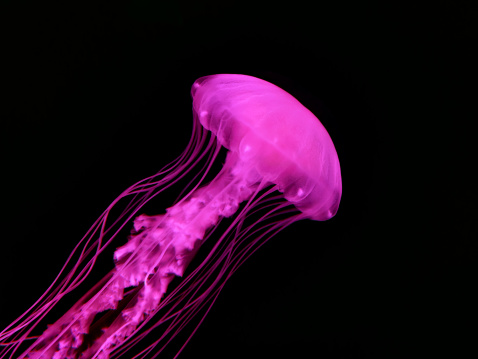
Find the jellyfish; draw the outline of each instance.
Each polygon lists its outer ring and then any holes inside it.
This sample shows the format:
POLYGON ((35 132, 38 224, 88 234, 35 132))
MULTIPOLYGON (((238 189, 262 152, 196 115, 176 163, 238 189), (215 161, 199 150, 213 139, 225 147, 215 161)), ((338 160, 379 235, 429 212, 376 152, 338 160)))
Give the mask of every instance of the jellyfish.
POLYGON ((332 140, 321 122, 294 97, 282 89, 264 80, 252 76, 233 74, 219 74, 202 77, 195 81, 191 90, 193 102, 193 130, 189 144, 180 156, 157 173, 130 186, 109 205, 74 248, 55 280, 40 298, 23 314, 0 333, 0 358, 59 359, 132 357, 136 358, 157 357, 180 332, 188 328, 188 333, 176 355, 180 353, 201 324, 227 281, 247 258, 278 232, 295 222, 304 219, 323 221, 335 216, 340 203, 342 188, 339 160, 332 140), (134 225, 126 243, 114 251, 114 268, 57 320, 37 336, 32 333, 60 300, 79 286, 91 272, 99 256, 132 220, 134 225), (140 214, 144 205, 182 179, 192 171, 192 179, 174 204, 158 215, 140 214), (227 151, 226 159, 220 172, 207 184, 206 177, 217 161, 221 147, 227 151), (189 264, 207 240, 214 241, 211 249, 196 267, 187 270, 189 264), (132 354, 142 340, 152 336, 149 344, 132 354), (177 285, 168 291, 168 287, 175 277, 183 277, 177 285), (229 222, 224 228, 218 222, 227 218, 229 222), (117 218, 110 218, 113 210, 119 209, 117 218), (211 236, 220 227, 222 232, 211 236))

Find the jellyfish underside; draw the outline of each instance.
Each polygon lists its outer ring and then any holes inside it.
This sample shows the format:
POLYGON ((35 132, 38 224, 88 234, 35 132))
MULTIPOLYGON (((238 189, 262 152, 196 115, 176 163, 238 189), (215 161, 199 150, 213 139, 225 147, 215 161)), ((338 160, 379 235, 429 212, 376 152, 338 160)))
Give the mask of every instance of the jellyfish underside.
POLYGON ((134 357, 155 357, 190 321, 194 321, 191 337, 197 329, 228 279, 249 256, 277 232, 300 219, 326 220, 336 214, 341 196, 340 166, 334 146, 327 132, 316 117, 287 92, 265 81, 245 75, 212 75, 197 79, 192 88, 194 122, 191 140, 182 155, 155 175, 136 183, 121 194, 104 212, 74 249, 59 275, 41 298, 25 313, 0 333, 0 340, 4 348, 0 353, 0 358, 14 357, 22 343, 28 340, 31 332, 60 299, 80 285, 90 272, 98 257, 127 223, 134 218, 133 231, 126 244, 116 249, 114 256, 115 267, 65 314, 41 334, 19 358, 114 358, 122 356, 152 331, 163 328, 159 337, 134 357), (143 205, 178 181, 195 167, 201 167, 190 184, 190 191, 163 214, 150 216, 142 214, 137 216, 143 205), (174 277, 181 277, 204 241, 209 238, 221 219, 231 217, 231 223, 219 237, 205 259, 168 294, 168 286, 174 277), (211 182, 203 186, 204 179, 218 155, 221 146, 229 150, 223 168, 211 182), (111 209, 126 198, 130 199, 120 216, 112 221, 107 219, 111 209), (258 212, 251 224, 247 218, 258 212))

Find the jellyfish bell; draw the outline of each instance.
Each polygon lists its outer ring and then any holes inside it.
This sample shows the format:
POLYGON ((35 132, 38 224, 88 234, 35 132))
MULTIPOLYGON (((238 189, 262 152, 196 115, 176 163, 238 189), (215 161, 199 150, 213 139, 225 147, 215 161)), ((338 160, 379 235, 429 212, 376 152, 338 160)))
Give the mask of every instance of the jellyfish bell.
POLYGON ((138 182, 123 192, 105 211, 76 246, 56 280, 33 306, 0 333, 0 358, 12 357, 18 354, 21 343, 34 341, 18 358, 115 358, 123 356, 149 333, 158 337, 134 357, 155 357, 190 322, 194 329, 178 353, 182 350, 202 321, 228 279, 249 256, 277 232, 299 219, 327 220, 337 213, 342 191, 339 161, 330 136, 316 117, 291 95, 271 83, 246 75, 221 74, 202 77, 192 85, 194 123, 192 139, 182 155, 155 175, 138 182), (134 219, 133 232, 126 243, 114 252, 115 267, 59 319, 38 336, 30 334, 57 302, 84 281, 101 253, 131 219, 134 219), (197 167, 200 167, 186 195, 162 214, 150 216, 138 213, 146 203, 197 167), (215 242, 212 249, 197 267, 187 272, 188 266, 202 245, 211 235, 221 219, 230 216, 231 222, 215 242), (221 146, 229 150, 223 168, 211 182, 204 185, 204 179, 218 155, 221 146), (109 219, 110 210, 129 198, 119 218, 109 219), (182 281, 168 293, 168 287, 174 277, 183 277, 182 281))
POLYGON ((192 87, 193 108, 203 126, 215 134, 220 144, 232 152, 237 154, 242 161, 248 163, 255 168, 262 178, 277 185, 280 192, 309 218, 317 220, 326 220, 334 216, 338 210, 342 189, 339 160, 330 136, 317 118, 295 98, 280 88, 268 82, 251 76, 231 74, 205 76, 197 80, 192 87))

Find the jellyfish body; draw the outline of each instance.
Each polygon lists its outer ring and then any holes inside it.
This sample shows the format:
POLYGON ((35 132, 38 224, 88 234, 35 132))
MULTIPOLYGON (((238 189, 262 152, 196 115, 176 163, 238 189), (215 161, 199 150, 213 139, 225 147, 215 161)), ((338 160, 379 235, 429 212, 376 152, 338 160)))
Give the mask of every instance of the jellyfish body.
POLYGON ((216 75, 197 79, 192 89, 194 110, 199 116, 201 124, 216 135, 220 144, 239 156, 242 161, 254 167, 262 179, 277 185, 278 190, 310 219, 327 220, 336 214, 340 200, 342 187, 339 162, 332 140, 323 126, 313 114, 291 95, 280 88, 268 82, 250 76, 238 75, 216 75))
POLYGON ((194 333, 227 280, 252 253, 276 233, 297 220, 304 219, 327 220, 337 213, 342 191, 339 161, 330 136, 316 117, 287 92, 268 82, 251 76, 223 74, 201 77, 192 86, 194 123, 192 140, 181 156, 158 173, 135 184, 122 193, 105 211, 75 248, 55 281, 33 306, 0 334, 0 341, 4 347, 0 354, 0 358, 16 357, 21 344, 29 340, 33 330, 57 302, 81 283, 89 273, 99 255, 125 225, 138 214, 142 206, 198 165, 201 161, 205 162, 189 192, 163 214, 153 216, 139 215, 134 220, 134 229, 127 243, 114 252, 115 268, 76 303, 72 308, 34 340, 30 347, 20 354, 19 358, 110 358, 122 356, 150 332, 160 330, 159 338, 135 357, 155 356, 162 351, 169 341, 191 321, 195 322, 194 333), (232 217, 232 221, 206 257, 175 289, 168 293, 168 287, 173 278, 183 276, 191 260, 222 218, 232 217), (209 184, 201 185, 222 146, 229 150, 223 169, 209 184), (125 198, 130 199, 120 217, 109 224, 108 213, 125 198), (250 224, 247 219, 253 213, 259 213, 250 224))

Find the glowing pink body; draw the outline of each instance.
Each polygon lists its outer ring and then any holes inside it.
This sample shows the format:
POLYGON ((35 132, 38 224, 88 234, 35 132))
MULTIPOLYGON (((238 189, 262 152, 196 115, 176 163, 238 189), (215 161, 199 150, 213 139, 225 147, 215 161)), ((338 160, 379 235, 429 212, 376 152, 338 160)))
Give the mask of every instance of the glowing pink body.
POLYGON ((254 167, 263 180, 276 184, 285 197, 311 219, 324 220, 331 218, 337 211, 342 191, 340 168, 336 151, 331 139, 324 127, 313 114, 292 96, 280 88, 265 81, 253 77, 241 75, 221 75, 205 77, 197 80, 193 86, 194 110, 198 114, 202 125, 216 135, 220 144, 238 155, 242 161, 254 167))
POLYGON ((265 81, 245 75, 213 75, 197 79, 192 88, 195 121, 192 140, 183 155, 156 175, 139 182, 128 189, 106 210, 74 250, 64 268, 78 255, 78 260, 67 274, 61 273, 44 295, 21 317, 0 334, 0 340, 6 347, 0 354, 0 358, 10 357, 40 321, 62 297, 79 285, 90 271, 98 256, 113 239, 121 228, 134 217, 145 203, 183 176, 203 158, 207 158, 206 165, 190 192, 160 216, 139 215, 134 221, 134 231, 128 242, 115 251, 115 268, 72 308, 39 336, 19 358, 101 358, 118 357, 154 328, 166 326, 161 337, 136 357, 145 357, 160 352, 173 336, 206 305, 210 306, 229 277, 247 257, 276 232, 299 219, 326 220, 336 214, 342 192, 339 162, 334 146, 326 130, 313 114, 285 91, 265 81), (234 220, 218 240, 211 253, 173 292, 167 294, 168 286, 175 276, 182 276, 201 245, 221 219, 236 214, 234 220), (95 316, 99 313, 116 309, 120 305, 122 309, 90 344, 85 339, 93 329, 95 316), (210 184, 199 187, 220 149, 220 145, 229 150, 223 169, 210 184), (112 207, 128 195, 133 197, 119 219, 107 226, 107 216, 112 207), (270 208, 250 226, 244 224, 248 215, 262 208, 270 208), (153 318, 157 322, 149 327, 144 326, 153 318), (203 128, 211 131, 214 136, 209 137, 203 128), (273 220, 286 214, 288 219, 273 220), (205 284, 210 277, 214 279, 212 284, 205 284))

